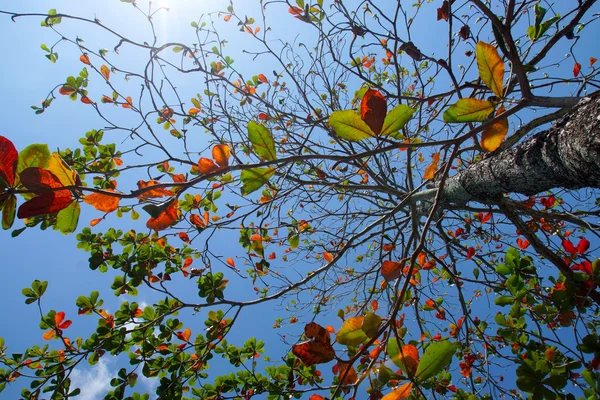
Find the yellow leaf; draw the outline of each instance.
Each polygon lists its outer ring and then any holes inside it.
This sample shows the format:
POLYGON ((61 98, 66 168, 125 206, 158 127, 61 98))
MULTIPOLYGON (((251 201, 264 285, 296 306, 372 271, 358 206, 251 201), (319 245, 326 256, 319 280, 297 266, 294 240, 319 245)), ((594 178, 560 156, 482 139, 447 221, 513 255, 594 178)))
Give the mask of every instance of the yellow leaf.
MULTIPOLYGON (((506 135, 508 131, 508 118, 502 118, 491 126, 486 129, 482 132, 481 142, 481 146, 483 150, 490 152, 494 151, 500 146, 506 135)), ((497 111, 496 115, 502 114, 505 110, 504 106, 501 106, 497 111)))
POLYGON ((53 153, 48 161, 48 165, 47 169, 55 175, 63 186, 75 186, 76 178, 76 174, 62 159, 57 153, 53 153))
POLYGON ((408 398, 412 389, 412 383, 407 383, 400 387, 396 389, 395 389, 390 393, 383 397, 382 400, 404 400, 408 398))
POLYGON ((100 69, 100 71, 104 78, 108 81, 110 77, 110 70, 106 65, 102 65, 100 69))
POLYGON ((476 55, 479 73, 480 76, 483 81, 493 92, 497 96, 501 98, 503 95, 503 81, 505 69, 505 65, 494 46, 481 41, 476 44, 476 55))

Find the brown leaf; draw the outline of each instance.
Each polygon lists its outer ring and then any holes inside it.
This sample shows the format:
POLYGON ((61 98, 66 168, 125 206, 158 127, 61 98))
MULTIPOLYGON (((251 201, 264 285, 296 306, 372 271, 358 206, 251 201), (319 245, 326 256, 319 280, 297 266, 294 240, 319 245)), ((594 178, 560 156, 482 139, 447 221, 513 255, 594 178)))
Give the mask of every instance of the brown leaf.
POLYGON ((310 322, 305 327, 305 336, 310 339, 314 339, 326 343, 330 343, 330 336, 328 331, 320 325, 314 322, 310 322))
POLYGON ((381 274, 387 282, 394 280, 401 276, 403 264, 400 262, 396 262, 388 260, 385 260, 382 264, 381 270, 381 274))
POLYGON ((449 15, 449 5, 447 0, 445 0, 440 8, 437 9, 437 19, 438 21, 443 19, 447 21, 448 21, 449 15))
POLYGON ((358 379, 356 372, 352 365, 348 363, 342 362, 338 362, 337 367, 339 372, 339 376, 342 381, 341 382, 342 385, 351 385, 355 383, 358 379))
POLYGON ((371 129, 377 136, 381 132, 387 111, 387 105, 386 100, 378 90, 369 89, 362 98, 361 107, 361 118, 371 129))
POLYGON ((292 353, 303 361, 306 367, 316 364, 327 363, 335 358, 335 352, 331 344, 316 340, 311 340, 292 346, 292 353))

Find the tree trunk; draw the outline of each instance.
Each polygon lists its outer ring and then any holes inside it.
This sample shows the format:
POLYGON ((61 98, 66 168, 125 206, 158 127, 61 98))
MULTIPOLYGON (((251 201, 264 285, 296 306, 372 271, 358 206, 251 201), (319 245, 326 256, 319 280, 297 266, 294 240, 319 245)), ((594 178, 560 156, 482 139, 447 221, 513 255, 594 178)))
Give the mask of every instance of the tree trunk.
POLYGON ((518 193, 528 196, 560 187, 571 190, 588 187, 593 188, 600 188, 600 96, 596 93, 580 101, 565 117, 549 129, 538 134, 521 144, 478 162, 446 180, 441 196, 442 202, 463 204, 469 201, 479 201, 483 202, 496 199, 505 193, 518 193))

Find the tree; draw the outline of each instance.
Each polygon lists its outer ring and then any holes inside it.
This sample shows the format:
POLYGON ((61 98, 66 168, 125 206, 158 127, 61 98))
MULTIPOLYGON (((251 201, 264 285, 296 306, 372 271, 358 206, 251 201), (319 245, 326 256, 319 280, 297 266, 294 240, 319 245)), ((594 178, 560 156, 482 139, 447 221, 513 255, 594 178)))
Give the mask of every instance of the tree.
POLYGON ((54 46, 41 45, 50 62, 80 63, 77 73, 57 83, 34 113, 50 113, 68 97, 98 115, 78 147, 51 153, 47 145, 35 144, 18 151, 9 137, 0 138, 0 202, 3 228, 16 237, 37 226, 77 234, 78 247, 89 253, 89 268, 111 275, 113 294, 124 299, 113 313, 103 306, 108 288, 99 287, 75 300, 81 318, 45 306, 44 295, 54 283, 37 280, 23 290, 27 304, 38 304, 43 342, 13 354, 10 343, 0 342, 0 389, 21 385, 23 398, 35 399, 47 392, 57 399, 78 395, 70 374, 86 360, 93 365, 110 355, 123 360, 105 399, 150 398, 132 388, 141 376, 156 379, 158 398, 375 398, 394 399, 421 398, 597 398, 600 379, 599 307, 600 262, 596 257, 599 204, 598 123, 600 115, 596 61, 591 45, 598 17, 596 0, 554 4, 524 0, 483 1, 475 0, 392 2, 261 1, 256 17, 247 16, 243 5, 232 4, 191 23, 189 42, 160 42, 155 20, 165 10, 139 6, 135 0, 120 0, 140 13, 154 36, 135 40, 97 18, 65 14, 0 12, 16 22, 36 17, 58 37, 54 46), (283 354, 273 354, 263 340, 265 327, 251 328, 239 322, 243 314, 264 306, 282 308, 273 327, 282 329, 283 354), (108 35, 114 50, 98 49, 60 29, 74 23, 84 23, 86 36, 108 35), (73 324, 93 317, 95 330, 84 337, 72 336, 73 324), (245 37, 241 54, 231 54, 230 37, 245 37), (80 214, 82 205, 97 213, 86 228, 80 214), (61 49, 78 51, 79 61, 59 59, 61 49), (420 39, 430 32, 444 32, 445 43, 420 39), (157 299, 145 307, 134 299, 142 293, 157 299), (248 337, 242 345, 230 341, 236 331, 248 337), (303 39, 288 37, 290 25, 299 30, 303 39), (230 364, 215 371, 219 356, 230 364), (225 33, 235 25, 241 34, 225 33))

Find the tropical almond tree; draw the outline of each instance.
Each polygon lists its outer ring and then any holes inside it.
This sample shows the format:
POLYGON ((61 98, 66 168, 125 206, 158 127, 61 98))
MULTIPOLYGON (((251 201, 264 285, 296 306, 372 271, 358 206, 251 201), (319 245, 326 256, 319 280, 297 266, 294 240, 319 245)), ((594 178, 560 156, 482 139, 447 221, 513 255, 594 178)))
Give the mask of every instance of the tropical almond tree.
POLYGON ((0 390, 19 388, 22 398, 71 398, 81 393, 71 375, 112 356, 118 365, 105 399, 242 399, 259 398, 362 399, 475 398, 596 399, 600 393, 599 286, 598 231, 600 172, 600 97, 595 42, 599 12, 596 0, 560 2, 521 0, 387 1, 259 1, 254 6, 231 3, 191 21, 188 41, 163 41, 156 24, 165 9, 133 0, 122 0, 111 7, 135 11, 152 32, 145 40, 96 16, 2 10, 3 23, 36 20, 54 37, 54 44, 40 46, 49 63, 66 63, 73 73, 50 84, 33 113, 48 116, 71 101, 97 116, 77 145, 53 152, 48 144, 32 144, 18 150, 9 132, 0 137, 0 202, 3 229, 18 237, 37 227, 76 235, 78 248, 89 253, 90 270, 110 275, 110 287, 88 287, 71 305, 47 304, 46 295, 58 282, 35 280, 23 292, 25 303, 39 307, 40 342, 21 349, 0 338, 0 390), (242 318, 268 314, 273 326, 249 326, 242 318), (136 392, 141 377, 157 380, 154 393, 136 392), (92 319, 93 331, 80 334, 78 328, 92 319), (88 43, 88 39, 104 39, 109 50, 88 43))

